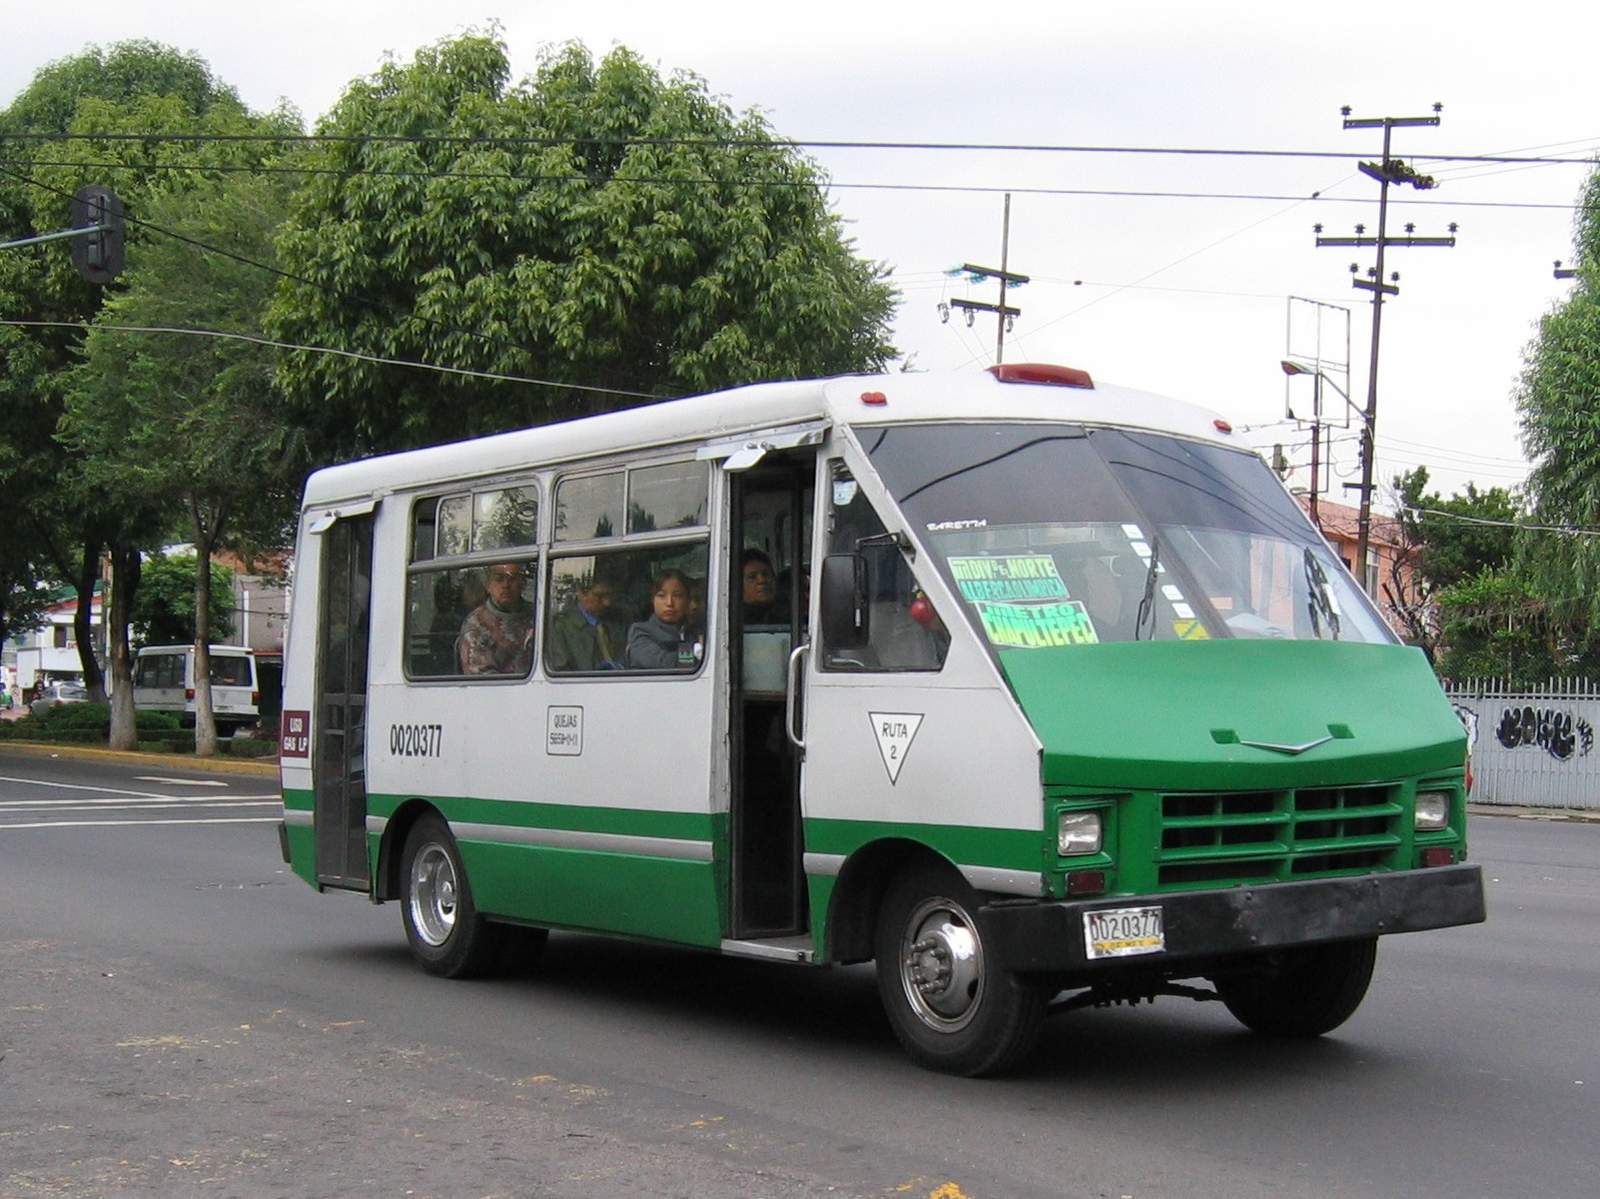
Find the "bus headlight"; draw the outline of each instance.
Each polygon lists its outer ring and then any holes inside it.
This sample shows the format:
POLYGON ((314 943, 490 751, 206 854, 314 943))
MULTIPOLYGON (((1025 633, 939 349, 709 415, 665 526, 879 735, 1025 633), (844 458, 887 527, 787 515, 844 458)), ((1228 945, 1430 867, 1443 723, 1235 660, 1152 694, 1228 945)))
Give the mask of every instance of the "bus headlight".
POLYGON ((1452 795, 1448 792, 1420 792, 1416 795, 1414 817, 1414 828, 1419 831, 1445 829, 1448 824, 1452 795))
POLYGON ((1072 856, 1096 853, 1100 851, 1102 844, 1102 828, 1101 813, 1097 811, 1071 811, 1058 813, 1058 853, 1062 856, 1072 856))

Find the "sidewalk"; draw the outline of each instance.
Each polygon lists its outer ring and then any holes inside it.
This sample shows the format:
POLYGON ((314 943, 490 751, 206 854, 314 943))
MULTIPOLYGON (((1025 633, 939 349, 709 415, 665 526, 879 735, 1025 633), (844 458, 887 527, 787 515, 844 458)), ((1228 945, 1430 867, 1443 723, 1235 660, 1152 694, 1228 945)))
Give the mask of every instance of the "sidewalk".
POLYGON ((0 741, 0 753, 13 751, 33 757, 90 760, 136 764, 219 773, 237 774, 276 778, 278 774, 278 764, 276 758, 250 759, 221 756, 202 758, 189 754, 168 754, 138 751, 115 751, 99 745, 65 744, 37 742, 0 741))
POLYGON ((1600 824, 1600 809, 1564 809, 1516 805, 1468 803, 1468 811, 1470 815, 1600 824))

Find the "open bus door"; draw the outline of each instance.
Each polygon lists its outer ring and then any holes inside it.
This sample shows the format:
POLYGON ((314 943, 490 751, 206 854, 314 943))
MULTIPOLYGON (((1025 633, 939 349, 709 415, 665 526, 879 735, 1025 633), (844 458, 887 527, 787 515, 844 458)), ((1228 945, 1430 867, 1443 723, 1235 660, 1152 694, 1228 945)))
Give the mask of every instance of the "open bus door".
POLYGON ((319 882, 333 887, 367 889, 365 747, 373 533, 374 517, 370 512, 338 518, 321 536, 319 606, 314 723, 316 749, 312 764, 315 812, 316 873, 319 882))
POLYGON ((800 803, 800 754, 785 731, 790 654, 807 641, 810 555, 816 452, 799 447, 765 454, 757 465, 730 472, 732 521, 729 604, 731 662, 730 935, 736 939, 776 939, 804 934, 807 924, 800 803), (747 592, 746 574, 751 574, 755 590, 747 592))

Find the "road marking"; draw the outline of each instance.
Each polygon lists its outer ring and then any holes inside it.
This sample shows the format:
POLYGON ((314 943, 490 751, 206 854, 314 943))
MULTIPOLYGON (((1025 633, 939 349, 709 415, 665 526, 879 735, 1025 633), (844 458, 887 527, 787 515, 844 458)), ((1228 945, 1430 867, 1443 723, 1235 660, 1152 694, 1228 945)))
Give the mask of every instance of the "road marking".
POLYGON ((195 780, 157 776, 134 776, 135 781, 144 781, 176 785, 202 787, 225 787, 229 785, 227 782, 214 780, 195 780))
POLYGON ((71 797, 32 800, 18 799, 0 799, 0 810, 49 809, 75 806, 89 808, 97 806, 114 807, 145 801, 155 804, 188 805, 233 802, 281 802, 281 797, 276 793, 218 796, 181 796, 135 793, 114 798, 90 799, 71 797))
MULTIPOLYGON (((225 808, 255 806, 279 807, 278 800, 247 801, 196 799, 149 802, 131 802, 99 801, 102 806, 66 803, 49 807, 48 812, 96 812, 130 810, 159 810, 209 808, 225 808)), ((0 814, 27 815, 45 814, 37 806, 23 807, 0 804, 0 814)))
POLYGON ((116 788, 69 784, 46 779, 5 776, 0 776, 0 782, 9 782, 71 790, 91 791, 109 794, 155 798, 167 798, 162 796, 129 788, 116 788))
POLYGON ((20 824, 0 824, 0 832, 21 829, 99 827, 118 827, 140 825, 156 826, 178 824, 279 823, 279 817, 230 817, 160 820, 120 820, 98 821, 44 822, 20 824))

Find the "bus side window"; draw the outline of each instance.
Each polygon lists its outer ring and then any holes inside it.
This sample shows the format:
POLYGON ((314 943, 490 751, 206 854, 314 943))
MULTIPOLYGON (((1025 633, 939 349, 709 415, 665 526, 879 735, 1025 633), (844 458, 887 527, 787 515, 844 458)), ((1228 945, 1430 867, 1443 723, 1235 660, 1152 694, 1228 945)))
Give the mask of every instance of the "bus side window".
POLYGON ((705 657, 705 581, 708 562, 708 543, 697 538, 694 542, 611 549, 592 554, 564 556, 552 561, 546 610, 545 670, 552 675, 602 673, 614 671, 696 671, 705 657), (667 592, 658 604, 656 591, 667 592))
POLYGON ((822 669, 834 671, 937 671, 943 667, 950 641, 948 629, 918 584, 913 570, 898 547, 886 539, 886 526, 846 469, 839 465, 834 469, 830 511, 829 554, 859 554, 865 562, 868 582, 869 638, 865 647, 824 647, 822 669))

